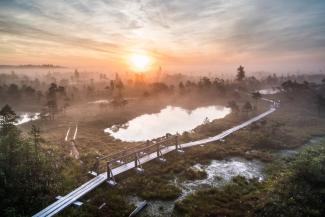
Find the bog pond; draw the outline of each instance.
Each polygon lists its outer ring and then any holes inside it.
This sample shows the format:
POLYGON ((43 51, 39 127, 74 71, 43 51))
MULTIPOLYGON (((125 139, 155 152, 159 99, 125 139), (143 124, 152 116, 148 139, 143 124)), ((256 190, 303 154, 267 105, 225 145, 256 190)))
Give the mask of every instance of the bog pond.
MULTIPOLYGON (((205 165, 199 164, 192 165, 193 169, 205 171, 207 175, 205 178, 196 180, 182 180, 177 177, 173 180, 171 182, 182 190, 181 196, 175 200, 168 201, 156 200, 150 200, 148 205, 140 216, 143 214, 153 216, 159 214, 159 216, 169 216, 172 214, 174 207, 176 201, 182 199, 189 194, 194 192, 196 190, 201 189, 205 187, 218 187, 222 186, 230 181, 234 177, 240 175, 245 177, 249 179, 254 178, 261 180, 264 178, 263 171, 263 163, 259 161, 255 160, 248 160, 241 158, 237 157, 233 157, 225 160, 212 160, 209 164, 205 165)), ((129 201, 134 204, 137 205, 142 202, 142 199, 136 196, 130 196, 129 201)))
POLYGON ((223 106, 210 106, 200 107, 193 110, 187 110, 181 107, 167 106, 158 113, 150 114, 144 114, 137 117, 124 124, 120 125, 114 125, 104 130, 107 134, 108 133, 116 139, 132 142, 133 141, 142 141, 149 140, 163 136, 168 133, 173 134, 180 133, 191 130, 207 121, 211 121, 216 119, 220 119, 231 113, 231 109, 223 106))

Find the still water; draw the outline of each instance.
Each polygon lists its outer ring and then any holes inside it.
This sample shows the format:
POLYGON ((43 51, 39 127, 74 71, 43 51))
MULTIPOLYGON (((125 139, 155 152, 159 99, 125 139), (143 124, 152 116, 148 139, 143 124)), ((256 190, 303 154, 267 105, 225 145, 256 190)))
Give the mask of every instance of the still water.
POLYGON ((266 88, 268 89, 263 89, 258 91, 263 95, 271 95, 279 93, 281 90, 278 88, 266 88))
POLYGON ((99 100, 97 100, 88 102, 88 104, 107 104, 112 100, 101 99, 99 100))
POLYGON ((137 117, 131 120, 127 123, 119 126, 115 125, 111 127, 104 130, 107 134, 108 133, 115 138, 126 141, 142 141, 149 140, 163 136, 169 133, 171 134, 182 133, 185 131, 189 131, 202 124, 207 120, 211 121, 215 119, 219 119, 223 118, 231 112, 231 109, 226 107, 220 106, 212 106, 200 107, 193 110, 187 110, 180 107, 168 106, 158 113, 150 114, 145 114, 137 117))
POLYGON ((40 113, 20 113, 19 115, 18 113, 18 118, 16 123, 15 124, 15 125, 19 125, 35 120, 39 119, 39 117, 40 113))

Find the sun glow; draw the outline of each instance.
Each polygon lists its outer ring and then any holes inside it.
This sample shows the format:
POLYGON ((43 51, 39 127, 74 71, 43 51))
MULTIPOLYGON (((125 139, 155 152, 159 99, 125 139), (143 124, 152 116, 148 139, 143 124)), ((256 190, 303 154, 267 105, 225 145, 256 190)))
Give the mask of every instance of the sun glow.
POLYGON ((137 71, 144 71, 148 70, 149 66, 151 62, 151 58, 148 56, 144 54, 132 54, 130 57, 130 62, 133 69, 137 71))

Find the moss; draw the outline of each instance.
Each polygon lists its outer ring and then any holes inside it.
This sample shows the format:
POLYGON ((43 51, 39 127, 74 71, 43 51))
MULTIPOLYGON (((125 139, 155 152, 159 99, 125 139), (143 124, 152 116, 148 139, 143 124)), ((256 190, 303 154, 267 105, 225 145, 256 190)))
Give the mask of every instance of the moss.
POLYGON ((207 173, 203 170, 197 168, 191 167, 185 171, 185 177, 189 180, 194 180, 203 179, 207 178, 207 173))
POLYGON ((324 216, 325 210, 324 206, 325 198, 324 190, 325 188, 325 180, 324 176, 325 166, 325 147, 324 149, 325 142, 321 145, 315 146, 307 148, 297 155, 289 162, 282 166, 280 171, 279 171, 272 176, 273 180, 277 180, 272 182, 272 188, 269 188, 268 197, 266 203, 255 211, 257 216, 299 216, 324 216))
POLYGON ((126 180, 122 183, 122 187, 126 192, 138 195, 139 196, 144 199, 166 200, 170 200, 178 198, 181 194, 181 189, 172 184, 168 181, 160 177, 156 176, 151 177, 141 176, 133 176, 135 177, 131 177, 127 180, 126 180))
POLYGON ((179 216, 244 216, 248 215, 250 211, 258 201, 258 197, 255 195, 259 195, 260 193, 261 184, 255 179, 251 180, 247 180, 243 177, 235 177, 230 184, 227 185, 223 188, 211 188, 200 190, 188 196, 184 200, 179 201, 175 204, 175 208, 174 215, 179 216))
POLYGON ((134 205, 129 204, 128 200, 122 189, 119 187, 111 188, 106 185, 102 185, 94 191, 89 193, 86 197, 80 200, 85 203, 80 207, 71 206, 63 211, 59 216, 68 216, 74 217, 93 216, 122 217, 127 217, 132 212, 135 207, 134 205), (98 208, 103 205, 101 209, 98 208))
MULTIPOLYGON (((222 159, 229 156, 240 156, 250 159, 257 158, 267 162, 272 160, 268 150, 301 146, 313 134, 320 134, 324 132, 324 119, 313 117, 312 110, 305 105, 301 106, 293 103, 288 104, 283 101, 280 109, 267 118, 235 133, 225 138, 225 142, 216 142, 200 147, 196 147, 185 150, 186 154, 171 153, 167 155, 167 164, 162 164, 151 162, 145 165, 145 174, 141 176, 129 172, 117 177, 120 191, 118 194, 108 190, 102 191, 114 196, 108 200, 114 201, 105 211, 107 216, 124 216, 129 206, 123 197, 117 195, 123 195, 136 194, 145 199, 160 199, 167 200, 177 198, 182 191, 170 183, 175 174, 188 175, 186 168, 198 162, 214 159, 222 159), (120 212, 125 207, 125 213, 120 212)), ((278 180, 287 179, 290 174, 287 168, 282 170, 282 165, 289 162, 281 162, 281 166, 275 165, 270 173, 277 173, 274 180, 266 180, 261 186, 252 181, 243 180, 239 178, 229 185, 222 189, 210 189, 197 192, 177 204, 176 210, 180 216, 215 216, 223 215, 238 216, 252 215, 256 207, 263 207, 266 195, 265 189, 277 196, 271 189, 278 188, 278 180), (201 198, 208 196, 206 200, 201 198)), ((102 132, 97 132, 98 122, 93 122, 90 127, 85 122, 80 142, 81 153, 90 152, 88 144, 92 144, 93 152, 98 150, 102 153, 108 153, 126 147, 130 147, 135 144, 112 140, 102 132), (88 132, 88 128, 93 130, 88 132)), ((240 117, 232 114, 221 120, 214 121, 206 125, 201 125, 193 132, 183 134, 179 141, 184 142, 214 135, 243 121, 240 117)), ((88 172, 81 169, 79 165, 67 161, 66 175, 70 190, 72 185, 83 182, 81 175, 88 172)), ((102 203, 98 199, 98 203, 86 207, 88 215, 92 209, 97 214, 96 208, 102 203)), ((288 198, 288 204, 297 204, 297 198, 292 199, 288 198)), ((128 115, 126 119, 146 111, 139 110, 132 115, 128 115)), ((97 190, 89 198, 96 197, 102 195, 97 190)), ((84 212, 79 212, 72 208, 77 214, 68 216, 82 216, 84 212)), ((192 178, 196 178, 204 174, 194 174, 192 178)), ((67 127, 62 127, 61 138, 67 127)), ((88 165, 88 158, 81 159, 88 165)), ((105 122, 101 128, 107 127, 106 118, 105 122)), ((323 192, 325 188, 318 188, 319 192, 323 192)), ((58 151, 68 151, 61 149, 62 145, 58 151)), ((191 173, 187 178, 191 179, 191 173)), ((282 201, 274 201, 280 204, 282 201)), ((316 210, 309 213, 317 213, 316 210)), ((284 182, 285 188, 288 183, 284 182)), ((114 121, 110 119, 109 123, 114 121)), ((271 198, 272 194, 267 196, 271 198)))
POLYGON ((232 182, 221 188, 210 188, 199 190, 176 203, 174 212, 174 216, 250 216, 259 216, 263 217, 274 216, 324 216, 325 210, 323 205, 325 201, 325 187, 324 183, 325 159, 325 151, 324 144, 306 148, 301 153, 290 159, 284 159, 275 161, 270 164, 267 169, 268 176, 266 180, 261 182, 255 179, 249 180, 239 176, 233 178, 232 182))

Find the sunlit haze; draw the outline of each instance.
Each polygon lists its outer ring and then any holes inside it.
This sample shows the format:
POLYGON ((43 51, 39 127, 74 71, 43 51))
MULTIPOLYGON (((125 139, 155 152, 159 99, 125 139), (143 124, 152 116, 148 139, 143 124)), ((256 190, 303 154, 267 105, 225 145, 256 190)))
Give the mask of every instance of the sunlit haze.
POLYGON ((144 54, 132 54, 130 57, 131 69, 135 70, 136 71, 144 72, 148 70, 149 69, 149 65, 151 61, 149 56, 148 56, 144 54))
MULTIPOLYGON (((152 70, 161 67, 168 72, 203 73, 216 72, 223 73, 234 72, 233 68, 240 64, 245 64, 247 69, 252 72, 257 71, 284 72, 293 71, 318 72, 325 69, 325 44, 324 40, 325 30, 325 1, 319 0, 306 1, 302 0, 273 1, 261 0, 246 0, 236 1, 214 0, 199 1, 191 0, 187 1, 153 0, 125 1, 109 0, 105 1, 75 0, 69 1, 15 0, 11 1, 3 0, 0 3, 0 64, 52 64, 83 68, 101 68, 107 71, 123 71, 130 70, 130 63, 125 61, 135 49, 140 49, 156 60, 152 66, 152 70)), ((136 71, 146 67, 147 57, 134 56, 132 61, 136 71)))
POLYGON ((221 217, 276 217, 280 216, 321 217, 325 215, 325 0, 0 0, 0 217, 26 216, 41 217, 59 216, 66 217, 88 216, 93 217, 221 217))

